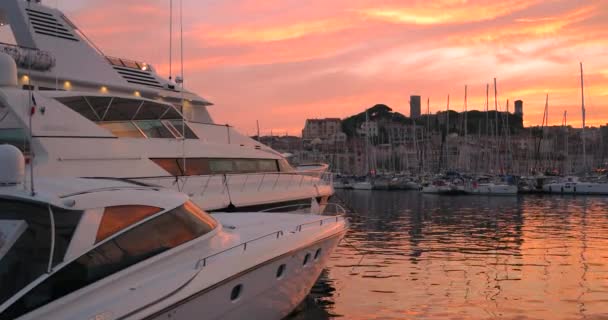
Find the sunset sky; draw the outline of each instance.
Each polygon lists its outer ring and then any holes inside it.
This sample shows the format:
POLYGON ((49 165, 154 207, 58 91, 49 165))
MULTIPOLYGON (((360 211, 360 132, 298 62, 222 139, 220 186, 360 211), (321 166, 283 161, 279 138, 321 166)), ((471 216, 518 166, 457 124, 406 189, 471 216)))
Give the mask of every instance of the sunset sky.
MULTIPOLYGON (((504 110, 507 100, 524 99, 524 123, 530 125, 541 123, 545 94, 549 93, 550 123, 560 124, 564 110, 568 110, 568 123, 574 126, 581 125, 579 61, 584 62, 587 115, 587 123, 591 125, 605 124, 608 120, 608 0, 573 1, 506 0, 498 1, 467 0, 403 1, 377 0, 184 0, 184 57, 186 86, 214 103, 210 110, 216 122, 232 124, 244 133, 254 134, 256 118, 265 132, 299 134, 306 118, 345 117, 378 103, 385 103, 396 111, 409 115, 409 95, 417 94, 430 99, 432 113, 444 108, 449 93, 451 109, 462 111, 465 85, 469 87, 469 109, 484 109, 486 84, 498 78, 499 107, 504 110)), ((163 74, 169 74, 169 0, 46 0, 45 4, 62 9, 106 54, 151 62, 163 74)), ((179 25, 174 23, 174 71, 179 64, 178 37, 179 25)), ((174 0, 174 14, 179 10, 179 0, 174 0)))

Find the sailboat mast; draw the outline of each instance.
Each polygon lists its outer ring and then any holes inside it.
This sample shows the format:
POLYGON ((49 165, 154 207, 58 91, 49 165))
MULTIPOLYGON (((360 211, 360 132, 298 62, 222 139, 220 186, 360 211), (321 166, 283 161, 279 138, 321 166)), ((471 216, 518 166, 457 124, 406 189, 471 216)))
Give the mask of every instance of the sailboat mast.
POLYGON ((449 139, 448 141, 449 135, 449 110, 450 112, 449 106, 450 98, 449 93, 447 97, 446 117, 446 134, 445 138, 446 150, 446 169, 450 170, 449 169, 449 139))
POLYGON ((486 84, 486 92, 485 115, 485 127, 486 125, 484 144, 485 157, 485 161, 486 165, 485 170, 487 172, 489 171, 490 163, 490 158, 488 150, 488 144, 490 135, 489 128, 489 84, 486 84))
POLYGON ((582 138, 583 160, 583 170, 587 171, 587 161, 586 150, 585 129, 586 124, 585 121, 586 117, 586 113, 584 101, 584 84, 583 69, 583 65, 581 61, 580 63, 580 68, 581 98, 582 120, 582 138))
POLYGON ((467 117, 467 85, 465 85, 465 89, 464 104, 464 130, 465 144, 467 140, 467 132, 468 128, 467 117))
POLYGON ((567 171, 567 167, 569 155, 568 137, 567 118, 567 110, 564 110, 562 125, 563 126, 564 142, 564 160, 563 171, 565 172, 567 171))
POLYGON ((500 166, 499 165, 499 152, 500 152, 498 136, 498 112, 497 91, 497 85, 496 78, 494 78, 494 93, 495 113, 495 125, 494 136, 497 150, 496 151, 496 163, 495 161, 496 166, 496 170, 498 170, 500 166))
POLYGON ((369 142, 370 129, 369 126, 369 117, 367 108, 365 112, 366 120, 366 124, 365 122, 366 130, 365 148, 366 158, 366 162, 365 167, 366 171, 366 175, 369 174, 370 168, 370 161, 369 142))

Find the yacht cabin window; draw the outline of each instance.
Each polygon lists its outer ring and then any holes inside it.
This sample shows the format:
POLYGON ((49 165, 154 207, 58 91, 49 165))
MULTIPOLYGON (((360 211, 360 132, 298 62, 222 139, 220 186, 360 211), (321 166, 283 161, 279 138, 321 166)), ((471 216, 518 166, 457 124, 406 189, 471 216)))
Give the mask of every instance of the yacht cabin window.
POLYGON ((211 172, 214 173, 232 173, 236 171, 234 161, 230 159, 209 159, 209 167, 211 172))
POLYGON ((179 137, 183 137, 183 134, 185 134, 185 138, 188 139, 196 139, 198 138, 190 128, 186 124, 184 127, 184 121, 180 119, 178 120, 172 119, 174 120, 168 120, 162 121, 169 127, 173 127, 177 133, 176 136, 179 137))
MULTIPOLYGON (((19 291, 36 279, 47 272, 50 260, 53 267, 62 262, 69 244, 82 215, 82 211, 71 211, 49 206, 44 204, 32 203, 14 200, 0 199, 0 305, 19 291), (51 248, 52 238, 50 213, 52 209, 55 227, 55 243, 53 256, 51 261, 51 248), (8 234, 12 235, 12 239, 7 239, 8 234)), ((0 313, 0 319, 4 319, 4 313, 0 313)))
POLYGON ((141 130, 135 126, 135 124, 131 122, 100 122, 99 125, 113 133, 115 136, 119 137, 140 138, 145 137, 141 130))
POLYGON ((134 124, 144 133, 147 138, 174 138, 174 136, 170 130, 160 121, 156 120, 144 120, 140 121, 135 121, 134 124))
POLYGON ((72 96, 55 98, 60 102, 83 116, 108 130, 118 137, 143 138, 176 138, 199 139, 195 134, 184 122, 180 113, 173 106, 144 100, 115 97, 89 96, 72 96))
POLYGON ((218 158, 151 158, 151 160, 173 176, 186 176, 201 175, 239 173, 267 173, 280 172, 276 159, 242 159, 218 158))
POLYGON ((120 121, 129 120, 133 119, 143 105, 145 101, 139 101, 130 99, 118 98, 113 98, 107 110, 101 119, 101 121, 120 121))
POLYGON ((95 243, 99 242, 128 227, 150 216, 163 210, 160 208, 151 206, 135 205, 123 205, 119 206, 113 206, 105 208, 97 233, 95 243))
POLYGON ((183 205, 159 215, 119 234, 105 240, 85 254, 61 268, 28 292, 0 314, 0 320, 13 319, 63 297, 102 279, 161 253, 204 235, 217 227, 216 221, 191 202, 187 202, 183 205))
MULTIPOLYGON (((97 121, 101 121, 105 115, 112 101, 112 98, 108 97, 84 97, 84 98, 89 104, 94 111, 96 118, 94 119, 90 119, 88 120, 97 121)), ((72 107, 69 104, 68 107, 72 107)))

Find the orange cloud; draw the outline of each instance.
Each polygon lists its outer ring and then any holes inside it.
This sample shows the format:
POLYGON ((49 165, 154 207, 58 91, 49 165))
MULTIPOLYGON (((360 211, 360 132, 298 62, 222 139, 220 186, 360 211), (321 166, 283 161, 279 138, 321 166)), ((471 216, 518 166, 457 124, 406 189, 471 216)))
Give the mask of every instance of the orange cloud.
MULTIPOLYGON (((305 2, 273 0, 196 1, 184 0, 184 47, 186 86, 216 103, 210 111, 219 122, 229 122, 245 132, 254 132, 256 118, 265 128, 286 129, 292 134, 299 133, 306 117, 344 117, 377 103, 384 103, 404 114, 409 114, 408 95, 417 94, 431 98, 431 112, 445 109, 445 97, 450 92, 452 109, 462 110, 464 85, 469 84, 469 109, 482 109, 485 102, 485 84, 495 77, 499 78, 499 101, 503 109, 507 99, 524 99, 525 123, 534 124, 541 122, 545 91, 550 93, 550 122, 560 123, 563 110, 568 109, 571 124, 580 124, 580 103, 578 61, 583 61, 589 72, 586 76, 588 124, 604 123, 608 117, 608 62, 605 58, 608 45, 608 6, 604 0, 591 0, 583 3, 566 0, 556 0, 548 3, 538 0, 483 1, 479 0, 398 1, 388 0, 312 0, 305 2)), ((168 74, 168 3, 161 1, 145 1, 91 0, 68 15, 107 53, 151 62, 163 74, 168 74)), ((174 44, 174 71, 178 55, 176 36, 174 44)))
MULTIPOLYGON (((521 40, 528 41, 534 38, 540 38, 552 35, 556 35, 574 24, 585 20, 592 16, 597 9, 595 6, 587 6, 558 16, 537 18, 522 18, 516 19, 514 24, 509 24, 501 26, 497 28, 491 28, 479 31, 479 30, 472 31, 464 38, 462 34, 452 36, 450 41, 458 43, 493 43, 499 41, 514 41, 521 40)), ((560 38, 566 36, 561 33, 560 38)))
POLYGON ((537 3, 539 1, 524 0, 482 1, 463 1, 446 0, 442 1, 436 1, 416 2, 415 4, 407 6, 381 6, 354 10, 358 13, 368 18, 381 20, 386 22, 425 25, 464 23, 489 20, 514 12, 527 8, 537 3))
POLYGON ((352 27, 348 20, 336 19, 323 19, 319 20, 306 21, 280 25, 268 26, 240 26, 213 30, 209 30, 207 26, 203 26, 194 33, 203 32, 205 37, 214 41, 238 43, 268 42, 289 40, 311 35, 332 33, 352 27))

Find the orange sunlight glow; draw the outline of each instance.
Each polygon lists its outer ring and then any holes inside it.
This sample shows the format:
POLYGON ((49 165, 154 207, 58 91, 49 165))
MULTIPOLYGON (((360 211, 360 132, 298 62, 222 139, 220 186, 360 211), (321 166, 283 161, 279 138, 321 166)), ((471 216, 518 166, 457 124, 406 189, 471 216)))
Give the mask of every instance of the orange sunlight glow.
MULTIPOLYGON (((508 100, 524 99, 524 122, 530 126, 542 122, 545 93, 549 93, 550 123, 560 124, 562 111, 568 110, 569 124, 577 126, 581 124, 579 60, 585 65, 587 124, 596 125, 608 123, 608 59, 608 2, 603 0, 573 1, 507 0, 501 1, 465 0, 409 1, 381 0, 311 0, 304 3, 275 0, 245 0, 204 2, 184 0, 184 52, 185 82, 188 88, 215 103, 210 110, 216 121, 233 125, 244 132, 255 132, 255 120, 260 120, 263 133, 275 129, 299 135, 306 118, 346 117, 382 102, 402 114, 409 115, 409 96, 416 94, 431 100, 431 112, 444 110, 447 93, 452 95, 453 110, 462 110, 464 85, 469 85, 469 109, 483 110, 485 102, 485 87, 495 76, 498 81, 499 103, 502 109, 508 100)), ((117 0, 93 0, 66 12, 106 54, 151 62, 161 74, 168 75, 168 4, 141 0, 126 4, 117 0), (144 17, 134 23, 133 16, 144 17)), ((177 47, 178 33, 174 33, 174 59, 179 56, 177 47)), ((179 26, 174 18, 174 32, 179 26)))
POLYGON ((538 2, 530 0, 512 0, 484 2, 478 1, 469 1, 446 0, 442 1, 437 1, 419 2, 413 6, 409 5, 403 6, 385 6, 373 7, 357 10, 355 11, 371 19, 377 19, 392 23, 400 23, 426 25, 475 22, 476 21, 490 20, 531 6, 538 2))

